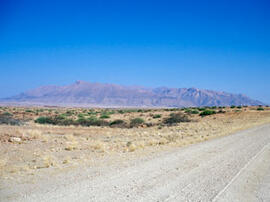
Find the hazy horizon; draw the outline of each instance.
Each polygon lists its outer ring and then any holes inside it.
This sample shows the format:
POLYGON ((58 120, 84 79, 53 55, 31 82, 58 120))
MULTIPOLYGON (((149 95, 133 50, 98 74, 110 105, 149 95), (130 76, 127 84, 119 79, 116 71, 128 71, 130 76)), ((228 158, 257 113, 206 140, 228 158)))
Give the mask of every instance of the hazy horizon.
MULTIPOLYGON (((39 86, 29 89, 27 89, 23 92, 18 93, 18 94, 12 95, 13 96, 19 95, 19 94, 27 92, 27 91, 37 89, 41 87, 52 86, 59 86, 57 87, 63 86, 67 86, 75 84, 78 82, 83 82, 96 84, 100 84, 117 85, 125 87, 139 87, 148 89, 152 89, 163 88, 163 87, 168 88, 180 88, 193 89, 191 88, 202 90, 207 90, 214 91, 216 90, 208 89, 198 88, 194 86, 189 87, 185 87, 167 86, 152 86, 134 85, 127 85, 114 83, 98 82, 82 80, 76 80, 72 82, 60 85, 50 84, 39 86)), ((241 93, 234 93, 234 94, 238 95, 243 95, 248 96, 244 94, 240 92, 241 93)), ((215 91, 217 92, 232 93, 225 91, 221 90, 219 91, 215 91)), ((0 99, 5 98, 9 98, 7 97, 0 97, 0 99)), ((265 103, 263 104, 267 104, 269 103, 265 103)))
POLYGON ((149 87, 158 87, 162 86, 178 88, 188 88, 192 87, 239 94, 244 94, 252 98, 270 104, 270 93, 267 92, 270 87, 270 23, 269 2, 265 1, 210 1, 206 4, 201 1, 138 1, 134 2, 120 1, 83 1, 55 2, 50 0, 43 3, 31 0, 19 1, 15 0, 11 2, 0 2, 0 65, 2 76, 0 83, 0 98, 9 97, 40 86, 51 85, 67 85, 79 80, 91 82, 110 83, 128 86, 134 85, 149 87))

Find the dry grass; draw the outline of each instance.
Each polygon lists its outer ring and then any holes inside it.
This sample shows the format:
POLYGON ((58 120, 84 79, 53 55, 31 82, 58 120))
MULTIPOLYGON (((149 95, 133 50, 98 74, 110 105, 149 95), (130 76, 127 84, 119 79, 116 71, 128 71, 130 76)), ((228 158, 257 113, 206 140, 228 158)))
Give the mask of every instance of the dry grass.
MULTIPOLYGON (((40 115, 40 114, 26 112, 25 108, 6 108, 1 111, 8 111, 18 118, 19 117, 30 120, 26 125, 20 126, 16 126, 0 125, 0 176, 5 177, 10 177, 18 175, 35 174, 37 170, 51 168, 60 169, 64 167, 69 167, 78 164, 86 164, 100 157, 115 154, 120 154, 127 155, 142 151, 149 149, 156 151, 168 147, 181 147, 226 135, 245 129, 270 122, 270 110, 258 111, 250 107, 238 112, 230 108, 226 108, 227 113, 216 114, 202 118, 198 115, 190 115, 191 122, 180 123, 173 126, 161 125, 163 118, 168 117, 173 112, 161 110, 154 110, 147 112, 133 112, 121 114, 119 113, 109 115, 111 120, 122 119, 127 121, 137 117, 140 117, 155 125, 151 127, 121 128, 99 127, 62 126, 34 124, 33 120, 40 115), (21 142, 13 142, 9 140, 13 137, 21 138, 21 142), (161 114, 161 118, 153 118, 155 114, 161 114)), ((67 109, 56 109, 52 112, 45 110, 42 115, 52 113, 65 113, 67 109)), ((84 109, 77 109, 78 113, 82 113, 84 109)), ((32 109, 33 112, 38 109, 32 109)))

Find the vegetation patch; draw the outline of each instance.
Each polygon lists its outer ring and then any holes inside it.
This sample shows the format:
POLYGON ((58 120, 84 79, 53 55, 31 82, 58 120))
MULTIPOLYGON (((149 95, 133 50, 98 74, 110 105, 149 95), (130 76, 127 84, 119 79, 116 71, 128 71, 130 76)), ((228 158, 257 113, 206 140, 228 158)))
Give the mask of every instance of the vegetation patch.
POLYGON ((262 107, 258 107, 257 110, 260 111, 264 111, 264 108, 262 107))
POLYGON ((13 118, 13 115, 7 112, 4 112, 6 113, 0 114, 0 126, 1 124, 14 125, 22 125, 22 121, 18 119, 13 118))
POLYGON ((130 124, 131 129, 133 127, 137 127, 145 122, 142 118, 133 118, 135 119, 131 119, 130 124))
POLYGON ((110 115, 106 113, 104 113, 100 115, 100 119, 106 119, 110 118, 110 115))
POLYGON ((152 118, 157 119, 162 117, 162 115, 160 114, 156 114, 152 116, 154 117, 152 118))
POLYGON ((54 122, 52 118, 50 117, 40 117, 36 119, 35 122, 35 123, 44 124, 54 124, 54 122))
POLYGON ((197 110, 193 110, 192 109, 191 114, 199 114, 199 111, 197 110))
POLYGON ((203 116, 201 117, 212 115, 217 113, 213 110, 206 110, 202 112, 201 111, 200 116, 203 116))
POLYGON ((118 120, 115 120, 109 123, 111 124, 108 124, 112 127, 116 127, 123 128, 127 126, 126 122, 120 119, 116 119, 118 120))
POLYGON ((174 113, 170 114, 170 116, 169 117, 164 119, 163 122, 164 124, 171 125, 183 122, 189 122, 191 121, 188 116, 180 112, 178 113, 174 113))

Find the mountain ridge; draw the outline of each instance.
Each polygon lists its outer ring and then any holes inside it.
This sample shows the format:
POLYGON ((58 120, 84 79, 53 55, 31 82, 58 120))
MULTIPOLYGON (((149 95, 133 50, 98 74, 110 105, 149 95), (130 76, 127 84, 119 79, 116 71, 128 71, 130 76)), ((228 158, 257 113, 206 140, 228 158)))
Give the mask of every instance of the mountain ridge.
POLYGON ((31 103, 61 105, 92 106, 99 106, 108 107, 112 106, 119 107, 189 107, 212 106, 246 105, 263 105, 261 101, 254 100, 242 94, 234 94, 225 92, 201 89, 193 87, 191 88, 172 88, 164 87, 150 88, 139 86, 124 86, 116 84, 92 83, 80 80, 69 85, 59 86, 54 85, 42 86, 25 92, 8 98, 1 99, 2 102, 25 103, 31 103))

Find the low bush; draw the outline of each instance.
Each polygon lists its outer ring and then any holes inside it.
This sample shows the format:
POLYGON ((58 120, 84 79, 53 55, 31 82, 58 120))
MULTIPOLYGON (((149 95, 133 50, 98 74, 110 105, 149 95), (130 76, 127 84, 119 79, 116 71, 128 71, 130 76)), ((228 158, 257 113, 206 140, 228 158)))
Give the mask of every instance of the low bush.
POLYGON ((184 113, 191 114, 192 110, 189 108, 188 108, 184 110, 186 112, 184 113))
POLYGON ((160 114, 156 114, 152 116, 154 117, 152 118, 156 119, 161 118, 162 115, 160 114))
POLYGON ((201 108, 198 108, 199 111, 203 111, 207 109, 204 107, 201 108))
POLYGON ((125 123, 123 120, 119 119, 118 119, 116 120, 115 120, 111 122, 110 121, 110 125, 117 125, 125 123))
POLYGON ((35 123, 44 124, 55 124, 55 120, 54 122, 53 118, 49 117, 40 117, 36 119, 35 122, 35 123))
POLYGON ((170 114, 170 116, 169 117, 164 119, 163 122, 165 124, 169 125, 176 124, 182 122, 190 122, 190 120, 187 115, 184 114, 180 112, 178 113, 174 113, 170 114))
POLYGON ((109 126, 109 122, 102 120, 98 119, 95 117, 91 117, 87 119, 83 118, 81 118, 76 121, 77 125, 86 126, 109 126))
POLYGON ((68 111, 70 110, 66 111, 65 115, 66 113, 66 116, 70 116, 74 114, 73 111, 68 111))
POLYGON ((169 109, 164 109, 164 111, 174 111, 185 110, 187 108, 181 108, 183 109, 177 108, 167 108, 169 109))
POLYGON ((84 114, 80 113, 78 114, 78 118, 84 118, 84 114))
POLYGON ((199 114, 199 111, 197 110, 193 110, 192 109, 191 114, 199 114))
POLYGON ((231 105, 230 109, 231 107, 232 109, 236 107, 235 105, 231 105))
POLYGON ((121 128, 126 127, 127 123, 126 125, 126 122, 120 119, 116 119, 118 120, 115 120, 109 123, 111 124, 108 124, 112 127, 117 127, 121 128))
POLYGON ((262 107, 258 107, 257 110, 260 111, 264 111, 264 108, 262 107))
POLYGON ((141 118, 133 118, 135 119, 131 119, 130 123, 130 127, 136 127, 144 123, 145 121, 141 118))
POLYGON ((0 124, 15 125, 22 125, 23 123, 22 121, 18 119, 14 119, 12 116, 12 114, 6 112, 2 114, 0 114, 0 124))
POLYGON ((33 111, 28 109, 26 110, 25 111, 25 112, 30 113, 34 112, 33 111))
POLYGON ((104 113, 105 114, 101 114, 100 119, 107 119, 111 117, 109 115, 104 113))
POLYGON ((201 117, 212 115, 217 113, 213 110, 206 110, 202 112, 201 111, 200 116, 203 116, 201 117))

